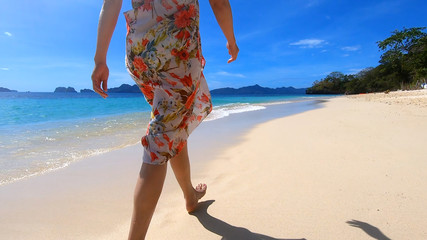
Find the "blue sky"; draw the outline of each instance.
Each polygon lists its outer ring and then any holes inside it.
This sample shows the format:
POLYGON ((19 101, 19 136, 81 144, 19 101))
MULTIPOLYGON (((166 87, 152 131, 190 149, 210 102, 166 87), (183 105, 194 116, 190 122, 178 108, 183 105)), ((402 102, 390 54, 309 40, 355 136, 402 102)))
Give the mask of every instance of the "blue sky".
MULTIPOLYGON (((200 23, 203 53, 207 61, 205 75, 211 89, 223 87, 239 87, 257 84, 267 87, 280 87, 284 86, 305 87, 311 86, 313 81, 323 78, 332 71, 340 71, 347 74, 354 73, 371 66, 377 66, 380 55, 376 42, 387 38, 393 30, 405 27, 416 27, 427 26, 427 2, 422 0, 352 1, 322 0, 265 0, 259 1, 229 0, 232 5, 236 37, 240 50, 239 59, 231 64, 226 63, 229 57, 225 48, 225 40, 220 29, 216 24, 214 16, 207 0, 199 0, 201 11, 200 23)), ((58 86, 71 86, 78 90, 91 87, 90 77, 93 67, 93 56, 95 51, 96 35, 99 12, 102 4, 102 0, 66 0, 10 1, 2 0, 0 11, 0 86, 21 91, 31 91, 46 92, 52 91, 58 86)), ((107 60, 110 68, 109 87, 115 87, 124 83, 133 84, 124 66, 125 37, 126 31, 124 18, 121 14, 110 47, 107 60)), ((131 8, 130 0, 125 0, 122 7, 122 12, 131 8)))

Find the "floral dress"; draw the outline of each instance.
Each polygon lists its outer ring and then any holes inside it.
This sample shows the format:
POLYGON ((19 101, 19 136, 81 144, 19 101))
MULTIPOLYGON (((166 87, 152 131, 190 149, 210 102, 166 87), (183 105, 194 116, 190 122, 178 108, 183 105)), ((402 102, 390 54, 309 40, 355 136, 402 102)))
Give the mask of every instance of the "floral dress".
POLYGON ((142 137, 141 142, 144 148, 143 162, 153 164, 163 164, 180 152, 185 145, 190 134, 212 110, 211 98, 207 84, 202 72, 205 62, 202 55, 199 28, 199 5, 197 0, 132 0, 133 9, 124 13, 127 24, 126 53, 126 66, 130 74, 144 95, 147 102, 152 106, 151 119, 147 128, 146 135, 142 137))

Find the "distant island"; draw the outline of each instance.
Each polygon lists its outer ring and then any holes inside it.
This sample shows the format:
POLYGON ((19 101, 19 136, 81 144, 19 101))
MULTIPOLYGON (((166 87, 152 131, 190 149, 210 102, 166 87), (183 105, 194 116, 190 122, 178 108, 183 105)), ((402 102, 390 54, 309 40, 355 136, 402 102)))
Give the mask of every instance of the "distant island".
POLYGON ((141 93, 141 91, 137 85, 136 84, 131 86, 132 85, 126 84, 122 84, 120 87, 110 88, 108 90, 109 93, 141 93))
POLYGON ((95 93, 93 90, 89 89, 82 89, 81 88, 80 93, 95 93))
MULTIPOLYGON (((232 88, 230 87, 214 89, 209 92, 213 95, 256 95, 276 95, 299 94, 305 94, 307 89, 305 88, 283 87, 273 88, 263 87, 257 84, 252 86, 248 86, 237 88, 232 88)), ((123 84, 118 87, 109 88, 107 93, 141 93, 140 89, 136 84, 132 85, 127 84, 123 84)), ((72 87, 57 87, 53 93, 77 93, 77 91, 72 87)), ((79 93, 95 93, 92 89, 81 89, 79 93)), ((5 88, 0 88, 0 93, 5 88)), ((13 89, 8 91, 14 91, 13 89)))
POLYGON ((55 93, 77 93, 77 91, 72 87, 57 87, 54 92, 55 93))
POLYGON ((237 89, 228 87, 226 88, 221 88, 212 90, 209 92, 213 95, 274 95, 295 94, 305 94, 306 90, 306 88, 302 88, 286 87, 275 88, 261 87, 260 85, 256 84, 257 85, 242 87, 237 89))
POLYGON ((0 92, 18 92, 15 90, 11 90, 7 88, 1 87, 0 88, 0 92))

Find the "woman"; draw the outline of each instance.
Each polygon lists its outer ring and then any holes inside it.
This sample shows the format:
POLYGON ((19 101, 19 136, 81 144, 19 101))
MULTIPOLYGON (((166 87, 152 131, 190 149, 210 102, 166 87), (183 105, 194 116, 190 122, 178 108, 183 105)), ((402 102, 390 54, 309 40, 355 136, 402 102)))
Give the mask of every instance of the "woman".
MULTIPOLYGON (((147 129, 146 135, 142 137, 141 142, 144 148, 143 162, 135 190, 133 215, 128 239, 144 239, 156 205, 162 190, 167 168, 165 163, 170 162, 177 180, 183 192, 188 213, 196 210, 198 201, 206 192, 206 184, 199 184, 195 189, 191 182, 187 143, 188 136, 212 110, 211 98, 207 84, 202 72, 204 65, 204 59, 202 55, 199 30, 199 9, 198 0, 132 0, 132 9, 124 13, 127 24, 126 53, 126 66, 131 76, 139 87, 152 108, 151 119, 147 129)), ((95 57, 95 67, 92 75, 93 89, 104 98, 108 96, 106 92, 109 71, 106 62, 107 51, 117 20, 123 0, 104 0, 99 20, 97 46, 95 57)), ((218 22, 227 40, 227 46, 230 56, 229 63, 235 60, 239 51, 234 35, 231 8, 228 0, 210 0, 210 4, 218 22)))

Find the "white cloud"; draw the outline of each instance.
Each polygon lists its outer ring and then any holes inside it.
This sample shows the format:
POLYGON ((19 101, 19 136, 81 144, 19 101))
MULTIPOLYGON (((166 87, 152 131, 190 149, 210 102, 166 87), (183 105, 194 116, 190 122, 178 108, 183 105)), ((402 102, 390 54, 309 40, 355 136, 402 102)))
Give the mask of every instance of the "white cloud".
POLYGON ((324 40, 318 39, 304 39, 296 42, 290 43, 290 45, 300 46, 302 48, 318 48, 328 43, 324 40))
POLYGON ((9 69, 10 68, 3 67, 1 68, 0 69, 1 70, 8 71, 9 69))
POLYGON ((224 71, 220 71, 215 73, 218 75, 223 76, 236 77, 240 78, 244 78, 246 77, 242 74, 236 73, 232 73, 224 71))
POLYGON ((361 48, 358 44, 357 46, 346 46, 341 48, 342 50, 347 51, 356 51, 360 49, 361 48))
POLYGON ((5 35, 9 37, 13 36, 12 35, 11 33, 6 31, 7 32, 4 32, 5 35))
POLYGON ((363 68, 352 68, 348 70, 348 74, 356 74, 365 69, 363 68))

